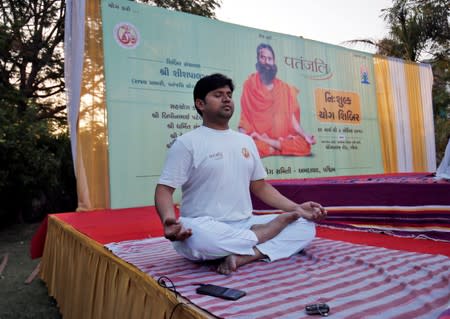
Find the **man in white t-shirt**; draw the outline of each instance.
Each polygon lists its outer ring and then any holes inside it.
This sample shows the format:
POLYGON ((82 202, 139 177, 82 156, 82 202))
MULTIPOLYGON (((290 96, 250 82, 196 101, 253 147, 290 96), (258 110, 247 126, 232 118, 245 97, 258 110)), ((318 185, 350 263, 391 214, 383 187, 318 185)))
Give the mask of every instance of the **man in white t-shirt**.
POLYGON ((234 104, 232 97, 234 86, 232 80, 221 74, 213 74, 199 80, 194 89, 194 100, 197 111, 202 117, 204 125, 179 137, 169 150, 164 168, 155 191, 155 204, 163 225, 165 237, 173 242, 174 249, 181 255, 193 261, 220 260, 217 272, 229 275, 239 267, 256 260, 265 260, 272 261, 290 256, 300 251, 312 241, 315 235, 314 221, 326 218, 327 212, 320 204, 313 202, 298 204, 281 195, 276 189, 264 180, 266 173, 252 138, 244 134, 231 130, 228 123, 234 112, 234 104), (286 213, 258 216, 252 215, 251 192, 267 204, 286 213), (177 220, 174 210, 173 193, 177 187, 182 187, 181 217, 177 220))

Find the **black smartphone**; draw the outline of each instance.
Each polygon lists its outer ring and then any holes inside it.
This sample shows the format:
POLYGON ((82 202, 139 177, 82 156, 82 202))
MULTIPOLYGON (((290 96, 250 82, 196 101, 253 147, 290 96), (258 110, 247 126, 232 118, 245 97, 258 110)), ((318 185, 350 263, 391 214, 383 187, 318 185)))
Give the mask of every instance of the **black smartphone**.
POLYGON ((224 299, 231 300, 236 300, 246 295, 246 292, 239 290, 220 286, 209 284, 204 284, 196 289, 197 294, 202 294, 217 297, 224 299))

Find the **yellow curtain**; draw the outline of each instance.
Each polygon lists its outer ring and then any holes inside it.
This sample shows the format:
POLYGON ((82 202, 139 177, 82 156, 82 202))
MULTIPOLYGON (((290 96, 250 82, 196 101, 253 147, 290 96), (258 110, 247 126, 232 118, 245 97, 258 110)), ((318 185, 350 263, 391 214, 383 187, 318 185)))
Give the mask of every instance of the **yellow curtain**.
POLYGON ((417 64, 413 63, 405 62, 405 74, 409 104, 409 113, 411 133, 411 138, 413 162, 413 168, 415 172, 424 172, 428 169, 426 153, 426 144, 424 130, 424 117, 422 105, 421 89, 419 67, 417 64))
POLYGON ((374 56, 374 65, 376 85, 376 89, 378 113, 381 149, 382 153, 384 170, 385 173, 393 173, 398 172, 396 143, 397 143, 395 124, 396 118, 394 110, 394 103, 392 95, 392 86, 390 76, 388 60, 385 58, 378 56, 374 56))
POLYGON ((198 319, 213 318, 209 314, 185 300, 175 296, 172 291, 160 287, 155 280, 143 272, 114 255, 102 245, 77 231, 70 225, 54 216, 50 216, 48 220, 48 228, 44 252, 42 259, 41 277, 48 287, 49 295, 56 299, 61 313, 64 319, 147 319, 152 318, 171 319, 198 319))
POLYGON ((108 152, 107 114, 106 112, 103 53, 102 27, 100 0, 86 1, 85 36, 85 43, 83 73, 81 88, 80 107, 77 129, 78 138, 76 166, 77 176, 78 210, 110 208, 108 152))

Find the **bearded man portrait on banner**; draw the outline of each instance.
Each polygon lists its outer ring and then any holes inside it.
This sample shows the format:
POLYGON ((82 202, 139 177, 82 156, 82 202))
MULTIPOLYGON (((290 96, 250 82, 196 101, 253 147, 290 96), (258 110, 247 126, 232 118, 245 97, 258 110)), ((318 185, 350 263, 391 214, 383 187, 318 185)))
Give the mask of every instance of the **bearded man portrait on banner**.
POLYGON ((261 43, 256 50, 257 55, 256 72, 250 75, 244 83, 241 98, 241 113, 238 127, 240 131, 253 137, 261 157, 278 155, 299 156, 311 156, 311 145, 315 144, 316 140, 314 136, 305 132, 300 123, 300 106, 297 100, 299 90, 295 87, 284 82, 276 77, 277 71, 277 66, 275 62, 275 54, 273 48, 268 44, 261 43))

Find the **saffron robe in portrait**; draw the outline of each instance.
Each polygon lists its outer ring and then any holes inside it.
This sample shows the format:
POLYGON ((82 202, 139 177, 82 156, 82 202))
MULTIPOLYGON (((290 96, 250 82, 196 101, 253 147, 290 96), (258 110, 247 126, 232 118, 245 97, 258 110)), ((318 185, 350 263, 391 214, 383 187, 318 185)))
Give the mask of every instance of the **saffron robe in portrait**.
POLYGON ((256 144, 261 157, 276 155, 283 155, 306 156, 311 154, 311 146, 294 128, 292 124, 292 116, 300 124, 300 107, 297 99, 298 89, 285 83, 277 78, 274 79, 272 90, 268 90, 261 81, 258 73, 254 73, 245 81, 241 98, 241 113, 239 127, 245 130, 246 134, 250 135, 254 132, 261 134, 266 134, 269 138, 279 140, 281 145, 281 150, 275 149, 265 142, 255 139, 256 144))

